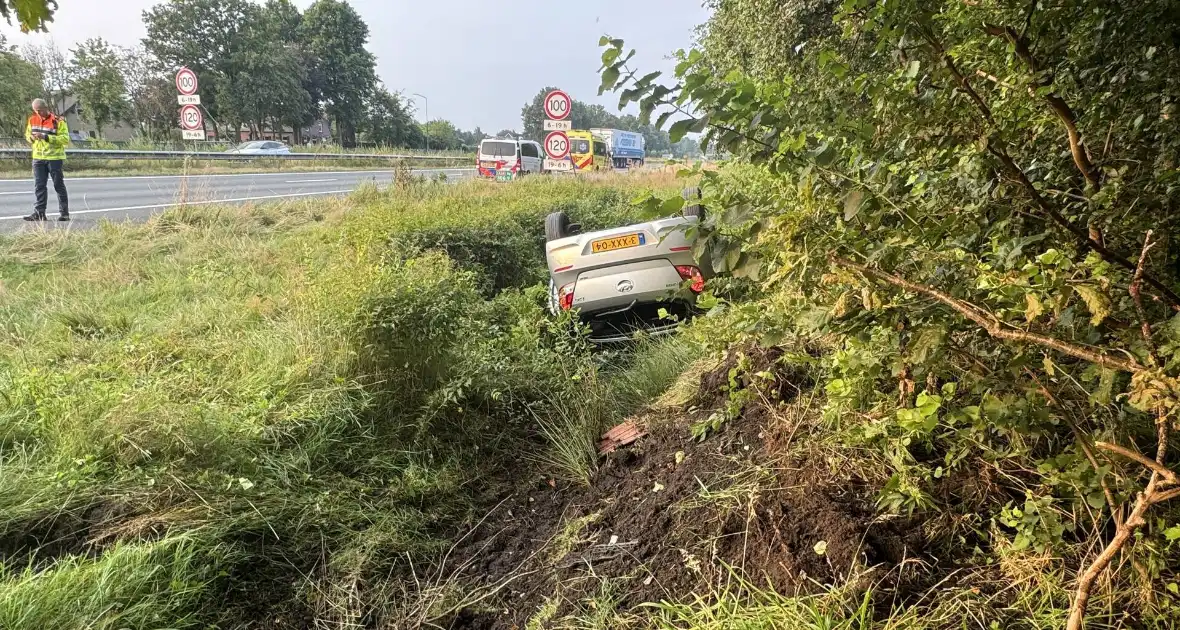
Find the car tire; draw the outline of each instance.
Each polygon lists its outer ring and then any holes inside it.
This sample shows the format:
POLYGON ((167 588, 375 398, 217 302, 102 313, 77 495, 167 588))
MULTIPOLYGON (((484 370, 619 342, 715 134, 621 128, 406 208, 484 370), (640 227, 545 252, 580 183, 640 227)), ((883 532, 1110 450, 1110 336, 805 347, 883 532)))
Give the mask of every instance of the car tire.
POLYGON ((551 277, 549 284, 549 297, 548 306, 551 315, 556 316, 560 315, 561 311, 556 285, 551 277))
POLYGON ((682 214, 686 217, 695 217, 699 220, 704 220, 705 210, 704 206, 699 203, 692 203, 697 202, 702 198, 700 187, 685 188, 682 192, 682 198, 689 202, 685 204, 682 210, 682 214))
POLYGON ((550 213, 546 218, 545 227, 546 242, 562 239, 569 236, 569 229, 570 221, 568 215, 563 212, 550 213))

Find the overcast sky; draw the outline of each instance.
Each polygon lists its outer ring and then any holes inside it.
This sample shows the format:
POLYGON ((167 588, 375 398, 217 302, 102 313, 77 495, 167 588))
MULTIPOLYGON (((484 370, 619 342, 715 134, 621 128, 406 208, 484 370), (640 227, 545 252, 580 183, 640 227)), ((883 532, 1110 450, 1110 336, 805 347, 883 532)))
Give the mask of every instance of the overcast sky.
MULTIPOLYGON (((598 38, 605 33, 625 39, 638 52, 632 62, 640 71, 670 70, 673 64, 666 59, 673 51, 690 46, 694 27, 707 19, 700 0, 555 0, 349 0, 370 26, 369 50, 376 54, 378 75, 390 89, 427 96, 430 119, 446 118, 465 130, 478 126, 490 134, 505 128, 519 129, 521 106, 541 88, 549 84, 563 88, 579 101, 598 102, 615 112, 617 97, 597 96, 599 57, 598 38)), ((159 2, 152 0, 59 0, 60 8, 48 35, 23 35, 15 28, 0 24, 0 29, 14 45, 53 38, 63 49, 87 38, 100 36, 122 47, 136 44, 145 35, 141 11, 159 2)), ((415 98, 419 118, 423 117, 423 102, 415 98)), ((294 0, 303 9, 312 0, 294 0)))

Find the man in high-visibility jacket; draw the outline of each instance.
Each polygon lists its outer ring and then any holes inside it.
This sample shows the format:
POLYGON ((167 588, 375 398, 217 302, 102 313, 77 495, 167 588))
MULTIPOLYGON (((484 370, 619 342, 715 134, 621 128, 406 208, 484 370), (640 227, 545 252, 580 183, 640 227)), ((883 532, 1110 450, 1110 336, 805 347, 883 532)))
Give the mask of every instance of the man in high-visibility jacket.
POLYGON ((65 120, 51 112, 43 99, 37 99, 32 102, 33 115, 28 120, 25 137, 32 148, 33 168, 36 198, 34 212, 23 219, 27 221, 45 221, 48 198, 47 189, 47 180, 52 178, 59 205, 59 221, 69 221, 68 199, 62 167, 66 156, 66 148, 70 141, 68 127, 65 120))

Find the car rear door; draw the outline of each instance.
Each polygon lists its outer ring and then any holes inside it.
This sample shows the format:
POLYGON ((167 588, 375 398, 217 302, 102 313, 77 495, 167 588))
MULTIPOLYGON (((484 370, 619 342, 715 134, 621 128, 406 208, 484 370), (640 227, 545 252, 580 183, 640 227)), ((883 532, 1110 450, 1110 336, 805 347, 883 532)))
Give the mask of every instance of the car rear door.
POLYGON ((526 141, 521 143, 522 168, 528 172, 533 173, 540 173, 542 164, 540 157, 540 146, 533 142, 526 141))

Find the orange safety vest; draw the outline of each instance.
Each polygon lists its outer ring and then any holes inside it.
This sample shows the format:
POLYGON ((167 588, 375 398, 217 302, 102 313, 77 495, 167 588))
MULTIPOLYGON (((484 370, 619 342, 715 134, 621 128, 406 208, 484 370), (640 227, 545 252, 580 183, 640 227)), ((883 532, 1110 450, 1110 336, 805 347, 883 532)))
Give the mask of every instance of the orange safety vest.
POLYGON ((52 113, 45 117, 35 113, 29 118, 26 130, 26 138, 32 146, 33 154, 33 159, 46 160, 60 160, 65 158, 65 148, 70 143, 68 128, 64 120, 52 113), (33 133, 46 134, 46 139, 33 139, 33 133))

